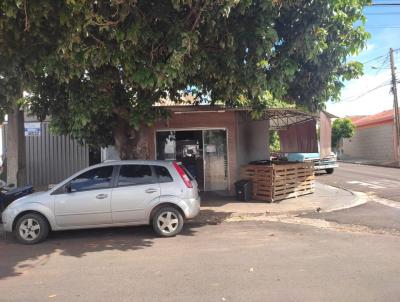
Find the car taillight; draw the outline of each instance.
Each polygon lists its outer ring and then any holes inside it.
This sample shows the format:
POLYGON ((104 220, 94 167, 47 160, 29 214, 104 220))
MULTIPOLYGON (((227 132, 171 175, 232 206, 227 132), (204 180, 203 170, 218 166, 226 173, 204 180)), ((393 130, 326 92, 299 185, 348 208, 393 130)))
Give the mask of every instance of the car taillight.
POLYGON ((193 188, 193 185, 183 169, 179 166, 177 162, 173 162, 173 164, 176 170, 182 179, 185 184, 188 188, 193 188))

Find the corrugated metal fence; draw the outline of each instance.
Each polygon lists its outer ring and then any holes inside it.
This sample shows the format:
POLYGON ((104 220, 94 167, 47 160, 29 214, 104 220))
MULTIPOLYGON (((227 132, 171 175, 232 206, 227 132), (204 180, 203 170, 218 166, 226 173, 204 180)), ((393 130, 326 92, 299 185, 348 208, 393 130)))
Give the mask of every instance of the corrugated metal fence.
MULTIPOLYGON (((89 148, 85 145, 81 145, 75 140, 67 136, 54 135, 50 132, 48 123, 44 121, 41 125, 41 133, 37 136, 25 136, 26 141, 27 175, 28 183, 35 186, 46 186, 50 184, 55 184, 70 176, 74 173, 84 168, 89 166, 89 148)), ((7 150, 6 127, 4 127, 4 150, 7 150)))

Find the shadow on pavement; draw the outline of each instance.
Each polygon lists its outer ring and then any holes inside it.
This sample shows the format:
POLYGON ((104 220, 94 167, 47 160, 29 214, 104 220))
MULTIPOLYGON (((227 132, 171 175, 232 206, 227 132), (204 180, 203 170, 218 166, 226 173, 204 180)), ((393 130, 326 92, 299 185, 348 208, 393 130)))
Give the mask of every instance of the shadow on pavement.
MULTIPOLYGON (((24 245, 17 243, 12 234, 7 234, 7 237, 0 236, 0 248, 0 280, 9 277, 17 276, 34 267, 45 265, 51 256, 57 255, 73 257, 84 257, 92 253, 115 250, 122 251, 133 251, 147 248, 151 248, 155 241, 166 240, 174 240, 174 238, 158 238, 151 226, 138 226, 136 227, 123 227, 76 230, 55 232, 51 233, 46 241, 35 245, 24 245)), ((176 238, 188 236, 193 236, 197 233, 198 229, 206 225, 213 225, 221 223, 225 218, 229 217, 232 213, 220 213, 207 210, 203 210, 197 219, 186 222, 182 231, 176 238)))
POLYGON ((332 175, 333 174, 329 174, 324 171, 315 171, 315 176, 320 177, 328 177, 332 175))

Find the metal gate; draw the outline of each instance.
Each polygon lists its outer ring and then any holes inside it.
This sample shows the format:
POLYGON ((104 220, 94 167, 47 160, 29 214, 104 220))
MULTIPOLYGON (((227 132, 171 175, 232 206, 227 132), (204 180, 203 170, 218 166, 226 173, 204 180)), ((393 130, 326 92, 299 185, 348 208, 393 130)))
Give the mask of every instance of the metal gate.
MULTIPOLYGON (((44 122, 40 124, 40 131, 37 135, 29 136, 25 136, 26 148, 26 159, 27 183, 39 187, 46 186, 50 184, 56 184, 74 173, 84 168, 89 166, 89 146, 80 144, 69 136, 54 135, 50 131, 48 122, 44 122)), ((3 132, 3 154, 7 152, 7 125, 4 123, 3 132)), ((29 122, 24 123, 29 125, 29 122)))

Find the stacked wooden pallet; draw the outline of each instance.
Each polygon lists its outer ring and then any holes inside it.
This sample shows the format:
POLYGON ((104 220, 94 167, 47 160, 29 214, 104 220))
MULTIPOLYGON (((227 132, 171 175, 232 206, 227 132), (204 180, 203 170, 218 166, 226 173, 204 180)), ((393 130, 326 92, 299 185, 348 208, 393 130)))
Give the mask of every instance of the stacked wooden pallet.
POLYGON ((315 189, 314 165, 310 162, 304 163, 284 163, 280 162, 269 165, 247 165, 241 167, 241 179, 247 179, 252 181, 252 198, 272 202, 288 198, 301 196, 302 195, 313 193, 315 189))

